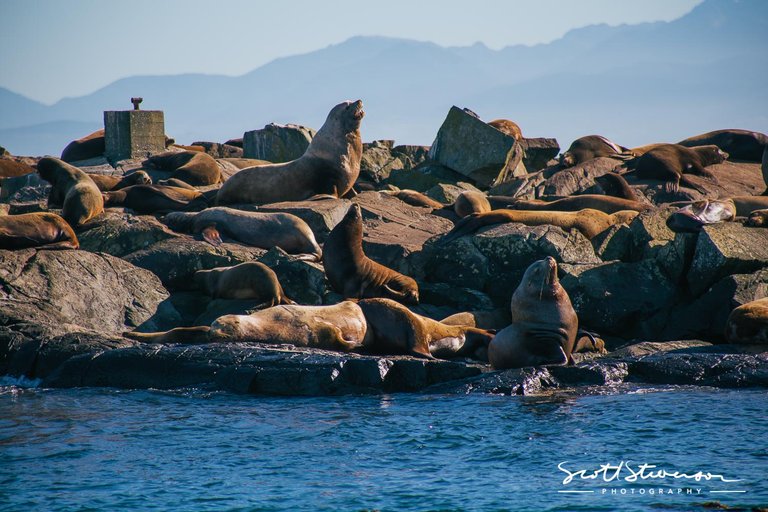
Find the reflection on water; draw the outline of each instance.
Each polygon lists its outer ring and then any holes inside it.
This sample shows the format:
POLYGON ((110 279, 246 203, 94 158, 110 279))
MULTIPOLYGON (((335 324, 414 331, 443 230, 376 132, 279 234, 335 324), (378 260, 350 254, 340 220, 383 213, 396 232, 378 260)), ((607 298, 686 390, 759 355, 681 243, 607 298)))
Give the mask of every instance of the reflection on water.
MULTIPOLYGON (((534 397, 390 395, 328 398, 267 398, 198 391, 38 390, 6 385, 0 389, 0 510, 365 510, 699 510, 702 503, 716 501, 730 505, 768 504, 768 428, 764 419, 768 398, 763 391, 730 391, 689 388, 664 388, 645 392, 622 388, 622 393, 577 395, 563 393, 534 397), (660 487, 659 481, 639 483, 579 481, 563 486, 564 473, 556 466, 566 460, 569 468, 597 469, 602 464, 629 461, 682 470, 706 470, 740 478, 747 494, 706 494, 716 487, 709 482, 696 484, 707 492, 700 495, 610 495, 610 488, 644 490, 660 487), (581 490, 584 494, 565 494, 562 490, 581 490)), ((669 489, 692 487, 689 482, 666 480, 660 486, 669 489)))

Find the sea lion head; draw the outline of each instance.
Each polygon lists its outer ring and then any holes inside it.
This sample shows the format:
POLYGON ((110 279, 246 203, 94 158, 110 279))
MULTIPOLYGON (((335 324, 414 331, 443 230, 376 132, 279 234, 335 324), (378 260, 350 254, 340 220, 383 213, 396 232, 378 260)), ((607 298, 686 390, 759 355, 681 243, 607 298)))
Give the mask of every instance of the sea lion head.
POLYGON ((572 153, 571 153, 567 151, 566 152, 560 155, 560 160, 559 160, 561 165, 567 167, 571 167, 575 165, 575 159, 572 153))
POLYGON ((328 115, 323 128, 328 127, 337 130, 342 133, 352 132, 358 130, 365 113, 363 109, 363 105, 362 100, 348 100, 339 104, 332 108, 328 115))
POLYGON ((720 222, 732 220, 736 215, 736 207, 732 200, 701 200, 686 206, 672 213, 668 218, 666 224, 672 231, 679 232, 699 232, 703 226, 720 222))
POLYGON ((553 257, 549 256, 544 259, 536 261, 529 266, 525 272, 520 285, 526 294, 531 294, 540 297, 552 297, 560 287, 559 280, 557 274, 557 263, 553 257))
POLYGON ((209 340, 222 341, 233 341, 242 340, 247 337, 244 329, 241 323, 241 315, 225 315, 216 319, 211 325, 211 329, 209 335, 209 340))
POLYGON ((53 157, 43 157, 37 162, 36 169, 41 178, 54 185, 56 181, 56 171, 62 168, 63 161, 53 157))

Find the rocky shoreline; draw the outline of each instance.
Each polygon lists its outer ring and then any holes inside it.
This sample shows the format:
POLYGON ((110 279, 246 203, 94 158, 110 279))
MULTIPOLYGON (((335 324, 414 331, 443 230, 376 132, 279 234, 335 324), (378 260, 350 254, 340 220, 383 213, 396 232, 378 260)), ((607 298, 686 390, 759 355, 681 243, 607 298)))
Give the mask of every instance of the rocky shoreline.
MULTIPOLYGON (((124 331, 155 332, 182 326, 205 326, 225 314, 244 314, 258 305, 252 300, 213 299, 194 287, 195 271, 259 260, 275 272, 287 296, 304 305, 336 304, 344 298, 329 287, 322 264, 298 258, 278 248, 255 248, 227 238, 218 246, 168 228, 157 215, 139 215, 127 208, 112 208, 76 230, 81 249, 64 251, 38 249, 0 250, 0 375, 25 376, 47 387, 105 386, 123 388, 208 387, 240 393, 314 396, 390 392, 531 394, 588 386, 609 386, 625 383, 711 386, 731 388, 768 387, 768 353, 765 345, 728 345, 724 336, 728 316, 734 308, 768 296, 768 231, 731 221, 705 226, 697 233, 675 233, 665 224, 675 201, 760 194, 765 188, 760 162, 727 161, 709 167, 718 182, 692 177, 707 193, 683 187, 675 195, 665 192, 660 182, 627 176, 628 184, 649 208, 627 224, 616 225, 590 240, 577 231, 550 225, 501 224, 440 244, 459 219, 450 206, 461 192, 470 190, 527 199, 603 192, 599 178, 623 165, 620 159, 601 157, 566 168, 552 160, 560 150, 554 139, 513 139, 460 109, 452 109, 432 147, 395 146, 388 140, 364 145, 357 195, 347 198, 235 206, 245 211, 292 213, 308 224, 321 245, 354 202, 361 207, 364 228, 363 249, 372 260, 416 279, 422 300, 411 311, 438 320, 467 310, 497 316, 499 327, 508 324, 509 299, 530 263, 550 256, 558 262, 561 284, 570 296, 581 327, 599 334, 606 353, 574 354, 576 365, 494 371, 485 363, 467 359, 429 360, 402 355, 386 356, 257 343, 158 345, 123 338, 124 331), (397 188, 416 190, 446 206, 442 208, 414 206, 396 197, 397 188), (481 148, 465 141, 491 140, 481 148)), ((0 215, 52 210, 44 203, 50 186, 33 173, 1 180, 0 215)), ((137 159, 111 164, 98 158, 75 163, 84 171, 119 176, 144 167, 154 180, 169 177, 169 172, 146 168, 137 159)), ((198 143, 204 150, 221 148, 217 143, 198 143)))

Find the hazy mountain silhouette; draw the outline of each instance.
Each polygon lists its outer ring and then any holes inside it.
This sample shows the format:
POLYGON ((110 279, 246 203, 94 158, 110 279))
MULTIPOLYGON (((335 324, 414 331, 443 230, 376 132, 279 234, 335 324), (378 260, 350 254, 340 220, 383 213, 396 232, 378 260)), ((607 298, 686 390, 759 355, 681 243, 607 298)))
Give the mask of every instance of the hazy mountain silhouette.
POLYGON ((164 109, 167 133, 184 143, 200 140, 222 141, 272 122, 292 122, 319 128, 331 107, 343 99, 363 98, 367 114, 362 127, 364 139, 393 138, 399 143, 430 144, 451 105, 471 108, 487 120, 503 116, 517 121, 527 136, 555 136, 564 147, 578 136, 599 132, 626 146, 679 139, 713 129, 735 127, 768 131, 768 3, 761 0, 707 0, 687 15, 675 21, 616 26, 596 25, 574 30, 555 42, 530 47, 518 45, 492 51, 481 44, 459 48, 444 48, 432 43, 377 37, 356 37, 311 53, 278 59, 242 76, 230 77, 195 74, 123 78, 87 96, 62 100, 48 107, 0 88, 0 143, 16 154, 58 154, 69 141, 85 134, 84 126, 101 126, 103 110, 130 109, 130 96, 144 96, 143 109, 164 109))

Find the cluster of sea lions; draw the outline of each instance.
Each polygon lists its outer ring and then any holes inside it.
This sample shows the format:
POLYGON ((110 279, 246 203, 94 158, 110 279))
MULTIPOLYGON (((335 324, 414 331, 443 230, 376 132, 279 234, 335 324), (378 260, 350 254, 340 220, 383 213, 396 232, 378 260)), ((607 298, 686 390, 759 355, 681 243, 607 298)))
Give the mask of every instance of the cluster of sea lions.
MULTIPOLYGON (((301 158, 281 164, 238 158, 215 159, 196 147, 179 148, 145 159, 145 169, 118 177, 91 175, 68 163, 104 151, 103 130, 67 145, 61 159, 46 156, 36 163, 36 172, 51 185, 47 206, 61 209, 61 216, 50 212, 0 216, 0 249, 78 249, 77 231, 111 207, 125 207, 139 214, 153 214, 174 231, 191 233, 214 245, 222 245, 222 236, 241 244, 269 249, 275 246, 302 259, 321 262, 329 285, 343 299, 335 305, 304 306, 287 297, 275 272, 261 262, 199 270, 193 278, 198 288, 213 298, 256 300, 256 312, 221 316, 207 326, 180 326, 168 331, 152 333, 130 332, 126 336, 143 342, 168 343, 254 342, 383 354, 403 354, 426 358, 470 358, 488 362, 496 369, 572 364, 575 351, 603 351, 602 340, 579 329, 579 320, 568 295, 558 280, 558 265, 552 256, 532 263, 511 295, 510 310, 482 315, 466 312, 437 321, 409 309, 420 301, 417 281, 369 258, 363 250, 363 217, 360 205, 354 202, 321 247, 308 223, 293 214, 251 211, 262 204, 307 200, 322 201, 354 196, 363 150, 360 127, 364 114, 362 100, 336 104, 301 158), (153 184, 147 171, 158 168, 172 173, 165 181, 153 184)), ((720 130, 674 143, 630 149, 595 134, 577 139, 559 159, 562 169, 604 156, 626 161, 625 174, 609 173, 599 181, 605 193, 534 199, 493 195, 467 190, 448 206, 411 189, 386 191, 407 204, 456 213, 455 227, 437 242, 443 246, 488 225, 517 222, 529 226, 549 225, 576 231, 590 240, 617 224, 626 224, 653 205, 639 200, 623 176, 628 174, 660 180, 670 193, 682 186, 697 187, 686 175, 692 173, 716 181, 707 166, 735 157, 763 162, 763 173, 768 175, 768 139, 762 134, 740 130, 720 130)), ((674 231, 696 231, 706 224, 748 217, 747 225, 762 226, 768 224, 768 196, 740 196, 685 203, 667 221, 674 231)), ((730 341, 766 343, 768 308, 765 299, 733 310, 726 335, 730 341)), ((521 129, 512 121, 501 119, 488 123, 520 141, 521 129)), ((12 164, 8 173, 19 172, 12 164)))

